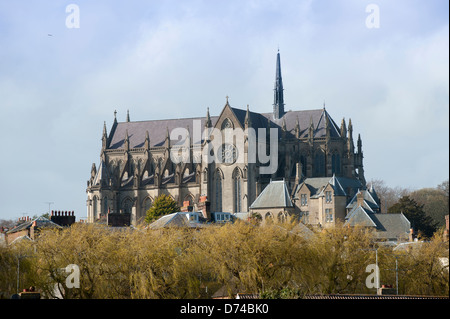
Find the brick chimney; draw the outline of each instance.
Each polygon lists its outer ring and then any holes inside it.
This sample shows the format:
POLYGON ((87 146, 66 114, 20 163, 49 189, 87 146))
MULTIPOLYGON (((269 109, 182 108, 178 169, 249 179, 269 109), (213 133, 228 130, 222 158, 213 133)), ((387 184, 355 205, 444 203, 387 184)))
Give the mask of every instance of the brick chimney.
POLYGON ((76 222, 75 221, 74 211, 52 211, 51 213, 50 220, 55 223, 61 226, 69 226, 76 222))
POLYGON ((364 195, 362 191, 358 191, 357 196, 356 194, 357 198, 357 206, 361 206, 361 208, 364 204, 364 195))
POLYGON ((413 228, 410 228, 409 237, 409 241, 414 241, 415 237, 414 235, 414 231, 413 228))
POLYGON ((207 200, 207 196, 200 196, 199 202, 197 206, 198 206, 198 209, 202 211, 202 216, 208 220, 211 220, 210 203, 211 202, 207 200))

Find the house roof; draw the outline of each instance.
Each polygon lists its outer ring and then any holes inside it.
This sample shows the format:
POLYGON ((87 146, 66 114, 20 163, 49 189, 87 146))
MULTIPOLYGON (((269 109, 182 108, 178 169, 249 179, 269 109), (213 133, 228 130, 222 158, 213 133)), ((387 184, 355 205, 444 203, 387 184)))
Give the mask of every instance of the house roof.
POLYGON ((346 208, 348 209, 352 209, 353 207, 357 206, 357 198, 358 194, 362 194, 363 195, 364 205, 365 208, 371 211, 380 210, 380 202, 378 197, 373 187, 371 186, 369 190, 358 190, 358 191, 355 195, 350 201, 346 208))
POLYGON ((363 187, 362 183, 357 179, 353 179, 345 177, 336 177, 334 174, 333 177, 319 177, 307 178, 295 188, 294 193, 294 197, 297 198, 298 192, 303 185, 307 187, 310 191, 312 197, 317 197, 324 196, 324 191, 329 184, 333 189, 335 196, 347 196, 348 189, 355 191, 363 187))
POLYGON ((274 208, 289 207, 293 207, 293 205, 288 192, 287 186, 284 180, 280 181, 271 181, 264 189, 261 193, 251 205, 250 207, 251 209, 264 208, 274 208))
POLYGON ((346 217, 346 221, 344 225, 344 226, 348 225, 353 226, 358 226, 373 227, 377 228, 378 225, 375 223, 372 217, 373 213, 367 210, 361 206, 358 206, 353 208, 346 217))
POLYGON ((372 217, 374 221, 377 225, 377 229, 376 236, 381 239, 382 238, 408 238, 410 233, 411 225, 409 221, 402 213, 398 214, 388 214, 374 213, 372 217))
POLYGON ((147 226, 151 229, 157 229, 169 227, 186 227, 193 228, 204 227, 205 224, 194 221, 189 220, 187 216, 185 216, 189 214, 182 212, 177 212, 160 217, 159 219, 147 226))
MULTIPOLYGON (((167 131, 171 132, 175 128, 189 128, 191 138, 195 139, 193 132, 195 122, 200 123, 201 127, 200 138, 201 138, 206 120, 206 117, 200 117, 156 120, 117 122, 116 128, 111 130, 109 138, 110 141, 108 149, 123 149, 125 143, 125 139, 127 134, 130 148, 139 148, 144 147, 147 130, 149 133, 150 143, 150 147, 158 147, 163 146, 166 139, 167 131)), ((324 109, 319 109, 295 111, 288 111, 279 119, 273 119, 273 113, 260 113, 249 111, 251 127, 256 128, 267 128, 268 121, 270 120, 271 128, 278 128, 280 135, 283 125, 285 125, 287 135, 294 138, 296 127, 298 122, 300 129, 300 138, 308 137, 309 133, 309 129, 312 121, 314 129, 314 138, 322 138, 326 136, 326 119, 329 119, 330 137, 340 137, 340 130, 327 111, 324 109)), ((244 128, 247 110, 232 107, 228 105, 240 123, 244 128)), ((213 128, 220 116, 210 116, 213 128)), ((202 141, 193 140, 194 145, 202 141)))
POLYGON ((38 228, 44 228, 48 227, 52 228, 54 227, 61 228, 61 226, 42 216, 41 216, 37 218, 29 221, 23 222, 22 223, 7 231, 7 233, 14 233, 25 229, 29 229, 33 224, 35 221, 38 228))
POLYGON ((409 221, 402 213, 398 214, 392 214, 376 213, 359 205, 353 208, 346 217, 346 220, 343 226, 359 226, 372 227, 376 230, 375 237, 379 239, 391 239, 395 238, 399 239, 408 237, 410 231, 411 225, 409 221))

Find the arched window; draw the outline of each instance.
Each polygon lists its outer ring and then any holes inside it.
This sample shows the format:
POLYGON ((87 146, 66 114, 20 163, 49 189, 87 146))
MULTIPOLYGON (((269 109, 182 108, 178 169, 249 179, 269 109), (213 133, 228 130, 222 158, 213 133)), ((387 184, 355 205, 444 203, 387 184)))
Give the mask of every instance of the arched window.
POLYGON ((229 118, 226 118, 222 123, 221 128, 222 130, 226 129, 231 128, 231 129, 235 127, 234 126, 232 122, 229 118))
POLYGON ((332 156, 332 173, 339 174, 341 173, 341 166, 340 155, 338 153, 334 153, 332 156))
POLYGON ((216 211, 220 212, 221 210, 222 212, 222 175, 220 171, 218 169, 215 174, 215 203, 216 211))
POLYGON ((307 158, 303 155, 301 155, 300 158, 300 162, 302 166, 302 175, 305 176, 306 176, 307 170, 307 158))
POLYGON ((325 174, 325 158, 323 153, 321 152, 315 154, 314 164, 314 168, 315 176, 318 177, 323 177, 325 174))
POLYGON ((122 205, 122 209, 123 213, 127 214, 131 214, 132 206, 132 200, 129 198, 128 198, 124 200, 122 205))
POLYGON ((242 178, 239 169, 236 168, 233 174, 233 180, 234 186, 233 184, 234 192, 234 212, 241 212, 242 210, 242 197, 241 190, 242 178))

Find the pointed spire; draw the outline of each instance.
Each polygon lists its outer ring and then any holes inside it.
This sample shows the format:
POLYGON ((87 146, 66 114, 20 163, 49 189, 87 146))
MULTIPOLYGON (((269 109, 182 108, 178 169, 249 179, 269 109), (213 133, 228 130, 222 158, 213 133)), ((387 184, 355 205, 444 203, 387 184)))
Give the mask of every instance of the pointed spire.
POLYGON ((349 152, 353 153, 354 149, 353 137, 352 132, 353 132, 353 128, 352 124, 351 119, 349 119, 348 134, 348 138, 347 142, 348 144, 348 148, 349 152))
POLYGON ((207 107, 207 111, 205 123, 205 127, 208 128, 212 127, 212 124, 209 111, 209 107, 207 107))
POLYGON ((128 130, 127 128, 125 136, 124 145, 125 150, 129 150, 129 137, 128 130))
POLYGON ((107 133, 106 122, 105 120, 103 128, 102 141, 102 149, 106 149, 107 145, 107 133))
POLYGON ((362 152, 362 141, 360 135, 361 134, 358 134, 357 147, 357 151, 360 155, 362 152))
POLYGON ((188 126, 187 124, 186 131, 187 129, 186 140, 189 141, 189 146, 192 146, 193 143, 192 142, 190 128, 189 124, 188 126))
POLYGON ((117 123, 117 112, 115 109, 114 114, 114 123, 117 123))
POLYGON ((295 134, 297 138, 301 138, 300 137, 301 132, 300 127, 298 115, 296 119, 295 134))
POLYGON ((278 50, 277 56, 276 69, 276 76, 274 88, 274 94, 273 115, 275 119, 278 119, 284 116, 284 105, 283 86, 281 72, 280 54, 278 50))
POLYGON ((165 142, 165 146, 166 148, 170 148, 170 136, 168 127, 166 127, 166 133, 165 142))
POLYGON ((130 119, 129 110, 127 110, 127 116, 126 121, 129 122, 130 122, 130 119))
POLYGON ((149 150, 150 148, 150 142, 149 133, 147 129, 146 134, 144 145, 145 149, 149 150))
POLYGON ((246 128, 251 127, 251 120, 250 115, 249 106, 247 103, 247 109, 245 119, 245 126, 246 128))
POLYGON ((352 134, 353 128, 351 118, 349 120, 348 132, 349 138, 352 138, 352 134))
POLYGON ((345 120, 345 118, 343 118, 341 124, 340 132, 341 136, 341 137, 345 138, 347 134, 347 130, 345 120))

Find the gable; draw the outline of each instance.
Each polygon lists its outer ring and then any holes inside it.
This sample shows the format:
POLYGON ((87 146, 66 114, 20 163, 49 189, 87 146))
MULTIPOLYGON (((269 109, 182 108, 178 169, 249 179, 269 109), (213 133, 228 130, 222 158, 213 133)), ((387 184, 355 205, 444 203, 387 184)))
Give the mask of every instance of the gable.
POLYGON ((285 181, 273 181, 268 185, 267 185, 261 193, 251 205, 250 208, 256 209, 257 208, 274 208, 293 207, 285 181))
MULTIPOLYGON (((228 103, 228 99, 226 104, 222 110, 214 126, 214 128, 221 130, 225 128, 225 122, 230 121, 233 129, 239 128, 244 129, 244 126, 239 119, 242 115, 238 111, 239 117, 238 119, 237 115, 235 114, 235 110, 238 110, 236 109, 232 108, 228 103)), ((244 113, 244 117, 245 119, 245 115, 244 113)))
POLYGON ((360 206, 359 206, 355 208, 347 215, 346 220, 344 226, 358 226, 373 227, 377 227, 377 226, 369 215, 371 213, 368 213, 365 209, 360 206))

